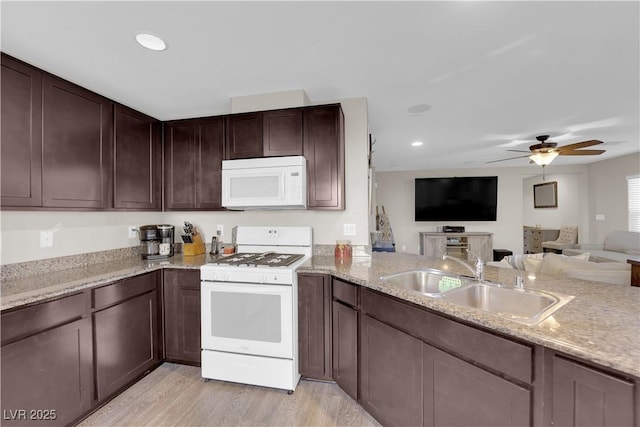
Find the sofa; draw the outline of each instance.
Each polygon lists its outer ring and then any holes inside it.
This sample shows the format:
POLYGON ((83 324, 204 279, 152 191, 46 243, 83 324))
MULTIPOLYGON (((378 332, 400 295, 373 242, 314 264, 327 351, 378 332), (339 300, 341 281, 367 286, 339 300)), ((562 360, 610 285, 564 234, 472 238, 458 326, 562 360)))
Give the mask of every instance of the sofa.
POLYGON ((625 262, 598 262, 590 261, 590 254, 586 252, 573 256, 551 253, 544 253, 517 255, 508 256, 499 262, 487 262, 487 266, 513 269, 563 278, 570 278, 619 285, 629 286, 631 282, 631 265, 625 262))
POLYGON ((602 245, 584 244, 580 244, 573 248, 563 250, 562 253, 568 256, 573 256, 586 253, 590 254, 589 261, 602 262, 610 262, 614 261, 621 262, 625 262, 629 259, 637 261, 640 261, 640 233, 627 231, 613 231, 607 235, 602 245))

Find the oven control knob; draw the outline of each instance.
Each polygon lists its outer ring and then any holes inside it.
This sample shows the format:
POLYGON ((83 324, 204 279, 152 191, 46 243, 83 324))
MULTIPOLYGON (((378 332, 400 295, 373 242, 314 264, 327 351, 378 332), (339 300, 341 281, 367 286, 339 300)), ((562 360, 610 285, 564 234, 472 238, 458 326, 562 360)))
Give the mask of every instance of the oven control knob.
POLYGON ((229 275, 228 273, 224 273, 222 276, 222 281, 228 281, 229 279, 229 275))

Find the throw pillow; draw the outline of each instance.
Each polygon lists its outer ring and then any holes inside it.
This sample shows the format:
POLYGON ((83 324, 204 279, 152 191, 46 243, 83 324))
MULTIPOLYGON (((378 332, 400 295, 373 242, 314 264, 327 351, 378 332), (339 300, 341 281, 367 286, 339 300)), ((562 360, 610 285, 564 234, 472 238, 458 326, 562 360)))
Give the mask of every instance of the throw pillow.
MULTIPOLYGON (((545 255, 543 254, 531 254, 524 257, 524 263, 525 271, 535 273, 539 272, 543 261, 544 257, 538 255, 545 255)), ((571 258, 589 261, 590 253, 586 252, 575 256, 571 256, 571 258)))
POLYGON ((528 257, 524 258, 524 267, 525 271, 529 272, 536 273, 539 271, 541 266, 544 259, 543 257, 528 257))
POLYGON ((589 261, 590 255, 590 253, 589 252, 586 252, 576 255, 569 256, 570 258, 579 259, 587 261, 589 261))
POLYGON ((564 277, 568 270, 627 270, 631 268, 629 264, 618 262, 608 262, 598 263, 572 257, 569 257, 557 254, 549 253, 544 259, 540 268, 539 272, 543 274, 554 275, 564 277))
POLYGON ((545 253, 537 253, 535 254, 530 254, 512 255, 504 257, 502 261, 508 263, 511 268, 519 270, 526 270, 525 260, 532 260, 536 259, 541 260, 545 255, 545 253))

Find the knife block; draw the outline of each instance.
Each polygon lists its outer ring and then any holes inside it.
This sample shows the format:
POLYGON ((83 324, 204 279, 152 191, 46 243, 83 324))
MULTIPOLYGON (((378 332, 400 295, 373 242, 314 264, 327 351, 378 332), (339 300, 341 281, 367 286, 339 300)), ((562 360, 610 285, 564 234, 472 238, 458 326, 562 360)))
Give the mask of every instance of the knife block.
POLYGON ((201 234, 197 234, 192 236, 193 240, 193 243, 183 243, 183 256, 195 256, 204 254, 206 251, 204 243, 202 239, 201 234))

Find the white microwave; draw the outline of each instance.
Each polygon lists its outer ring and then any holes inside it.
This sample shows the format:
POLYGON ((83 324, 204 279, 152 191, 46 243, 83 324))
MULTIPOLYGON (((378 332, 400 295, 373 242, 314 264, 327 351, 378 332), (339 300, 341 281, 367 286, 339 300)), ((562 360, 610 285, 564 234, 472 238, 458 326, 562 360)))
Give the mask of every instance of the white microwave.
POLYGON ((241 210, 252 209, 306 209, 307 203, 307 184, 306 159, 302 156, 289 156, 287 157, 275 157, 227 160, 222 161, 222 206, 231 209, 241 210))

